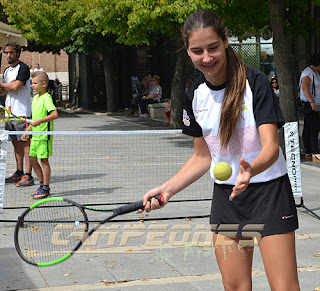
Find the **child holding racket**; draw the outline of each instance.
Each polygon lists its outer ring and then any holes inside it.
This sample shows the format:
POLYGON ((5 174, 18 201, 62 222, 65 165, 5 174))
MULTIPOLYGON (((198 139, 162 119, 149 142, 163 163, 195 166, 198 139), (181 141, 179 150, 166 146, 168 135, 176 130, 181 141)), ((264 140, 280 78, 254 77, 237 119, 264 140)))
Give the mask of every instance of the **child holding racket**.
MULTIPOLYGON (((53 131, 53 120, 58 119, 58 113, 52 99, 51 95, 46 91, 49 81, 48 75, 44 72, 38 71, 32 74, 32 87, 34 92, 37 93, 33 98, 32 107, 32 121, 27 131, 32 130, 33 131, 46 132, 53 131)), ((52 156, 52 135, 40 134, 33 134, 32 136, 29 155, 31 164, 37 176, 40 183, 40 186, 35 193, 33 197, 35 199, 40 199, 45 198, 50 194, 50 190, 49 186, 51 170, 49 162, 49 156, 52 156), (38 157, 41 162, 41 167, 38 161, 38 157)), ((27 140, 27 134, 23 135, 23 139, 27 140)))
POLYGON ((163 194, 164 204, 174 195, 204 175, 209 169, 214 183, 210 223, 213 227, 215 252, 225 290, 252 290, 252 273, 253 245, 243 246, 243 239, 248 240, 244 226, 248 224, 257 225, 257 229, 253 230, 259 238, 259 246, 271 290, 299 290, 295 249, 295 231, 298 227, 297 213, 284 158, 278 142, 278 129, 284 125, 284 120, 272 88, 266 76, 259 71, 243 64, 229 45, 225 29, 219 17, 211 11, 199 10, 187 18, 182 33, 188 54, 196 68, 203 73, 186 94, 183 115, 183 132, 194 137, 194 153, 178 173, 162 185, 147 192, 143 198, 146 212, 161 207, 155 198, 148 202, 148 199, 158 194, 163 194), (228 162, 232 166, 233 172, 229 180, 219 182, 212 173, 215 164, 222 161, 228 162), (238 233, 234 238, 215 230, 230 224, 239 225, 238 233), (232 251, 225 253, 226 247, 225 241, 232 245, 232 251))

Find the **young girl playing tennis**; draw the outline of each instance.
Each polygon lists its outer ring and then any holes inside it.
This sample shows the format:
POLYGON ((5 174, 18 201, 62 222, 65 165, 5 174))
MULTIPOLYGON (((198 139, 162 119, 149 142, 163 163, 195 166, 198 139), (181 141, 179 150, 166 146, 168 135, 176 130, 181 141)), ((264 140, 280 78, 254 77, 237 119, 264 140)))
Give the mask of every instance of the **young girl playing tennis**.
POLYGON ((147 192, 143 198, 146 212, 160 207, 155 198, 148 202, 149 198, 161 193, 166 203, 174 195, 198 179, 210 169, 211 176, 214 181, 214 187, 210 223, 213 227, 215 252, 225 290, 252 290, 252 271, 253 245, 243 246, 243 241, 247 236, 244 226, 249 224, 258 226, 254 232, 259 233, 259 246, 271 290, 299 290, 295 249, 295 231, 298 227, 297 213, 283 155, 278 142, 278 129, 285 124, 277 101, 267 77, 261 72, 246 66, 240 61, 228 43, 226 32, 219 17, 211 11, 198 10, 186 19, 182 33, 188 53, 193 63, 203 74, 191 87, 186 95, 183 113, 184 133, 194 137, 194 153, 178 173, 162 185, 147 192), (228 162, 232 167, 233 173, 230 179, 224 182, 216 179, 213 175, 213 167, 220 161, 228 162), (240 225, 237 235, 231 238, 215 230, 229 224, 240 225), (225 254, 225 241, 232 242, 233 250, 225 254))

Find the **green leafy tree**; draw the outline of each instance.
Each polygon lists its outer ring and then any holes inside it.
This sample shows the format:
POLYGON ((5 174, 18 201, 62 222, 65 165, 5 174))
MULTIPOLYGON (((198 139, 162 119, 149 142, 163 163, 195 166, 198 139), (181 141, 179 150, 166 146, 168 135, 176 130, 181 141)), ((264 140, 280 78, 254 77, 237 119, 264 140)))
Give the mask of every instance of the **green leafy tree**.
POLYGON ((174 40, 176 54, 176 66, 172 82, 171 91, 171 98, 172 102, 171 113, 171 127, 177 128, 181 127, 183 102, 185 83, 187 76, 186 66, 190 61, 186 53, 180 34, 181 28, 187 17, 197 9, 208 9, 216 11, 223 18, 231 33, 244 38, 250 35, 266 30, 269 17, 268 10, 265 9, 266 0, 253 0, 249 1, 245 0, 229 1, 220 0, 214 1, 192 0, 188 1, 182 0, 142 0, 138 1, 130 0, 120 0, 115 3, 109 1, 97 0, 93 0, 89 2, 91 6, 87 19, 91 20, 103 34, 111 33, 117 36, 117 42, 131 45, 152 44, 154 40, 161 36, 165 36, 174 40), (92 8, 99 7, 98 11, 92 8))
POLYGON ((266 32, 270 29, 270 22, 268 4, 268 0, 228 0, 220 2, 217 12, 223 20, 225 25, 229 31, 229 35, 237 36, 240 40, 245 39, 254 35, 266 32))
POLYGON ((33 52, 33 51, 41 53, 43 52, 57 54, 59 55, 61 52, 61 50, 63 50, 67 44, 68 43, 63 43, 59 45, 54 45, 39 43, 37 43, 33 41, 28 41, 28 43, 27 47, 24 47, 24 50, 30 51, 33 52))
MULTIPOLYGON (((108 41, 104 48, 113 48, 115 43, 130 45, 154 45, 157 39, 165 37, 173 39, 175 44, 177 55, 176 68, 172 82, 172 127, 181 127, 181 112, 185 83, 185 67, 189 60, 180 37, 180 29, 185 20, 191 13, 200 8, 214 10, 222 17, 230 33, 243 39, 253 34, 272 30, 274 34, 274 47, 276 67, 281 89, 281 105, 287 122, 297 118, 291 113, 295 111, 294 103, 295 95, 292 90, 296 85, 292 76, 292 48, 289 49, 292 37, 303 36, 308 38, 309 32, 318 30, 318 24, 312 16, 310 10, 310 5, 320 5, 320 0, 306 1, 284 0, 181 0, 78 0, 1 0, 10 21, 30 40, 52 44, 59 44, 73 40, 69 48, 84 52, 93 51, 88 49, 91 44, 95 44, 94 39, 98 38, 98 44, 103 43, 101 39, 108 41)), ((95 49, 100 46, 94 45, 95 49)))
MULTIPOLYGON (((66 0, 62 1, 56 0, 48 0, 44 1, 40 0, 1 0, 5 8, 5 12, 9 15, 8 20, 16 26, 30 42, 29 50, 37 49, 40 51, 46 51, 50 50, 56 52, 61 48, 65 49, 67 53, 75 52, 90 55, 101 53, 103 57, 107 98, 108 110, 114 112, 117 108, 116 97, 113 91, 115 87, 113 77, 114 76, 113 55, 115 44, 115 37, 111 34, 103 34, 96 29, 89 20, 85 21, 89 11, 89 7, 86 0, 66 0)), ((72 101, 74 104, 76 99, 74 95, 72 101)))
MULTIPOLYGON (((172 127, 181 127, 183 98, 186 78, 185 66, 190 62, 180 36, 180 29, 185 20, 191 13, 200 8, 216 10, 221 14, 225 5, 233 8, 234 3, 229 4, 225 1, 191 0, 187 2, 182 0, 137 0, 120 0, 116 1, 104 0, 81 1, 69 0, 64 1, 18 0, 1 0, 10 16, 9 20, 15 23, 16 27, 24 32, 24 36, 36 43, 40 42, 52 44, 59 44, 71 40, 73 41, 67 46, 67 50, 88 53, 99 50, 99 45, 103 44, 102 49, 110 49, 115 46, 113 40, 121 44, 130 45, 154 45, 157 39, 166 37, 174 40, 176 52, 176 67, 172 82, 172 90, 171 94, 172 104, 172 127), (105 36, 109 42, 109 47, 100 37, 105 36)), ((106 84, 112 84, 110 68, 112 64, 108 62, 105 66, 106 84)), ((242 32, 248 31, 254 25, 245 23, 241 25, 237 24, 238 30, 242 32)), ((104 53, 104 60, 110 58, 110 53, 104 53)), ((113 96, 112 92, 106 95, 113 96)), ((107 103, 112 104, 110 99, 107 103)), ((113 87, 106 85, 109 89, 113 87)))
POLYGON ((4 12, 4 8, 2 4, 0 2, 0 22, 2 22, 6 24, 8 24, 8 20, 7 19, 8 17, 6 13, 4 12))
POLYGON ((93 0, 88 3, 90 5, 89 12, 87 19, 93 23, 102 34, 112 34, 117 36, 116 42, 128 45, 150 45, 155 44, 157 39, 165 37, 170 38, 174 41, 176 53, 176 65, 171 88, 171 98, 172 102, 171 111, 171 126, 175 128, 180 128, 182 120, 182 107, 185 88, 185 84, 187 77, 185 67, 190 61, 186 53, 180 34, 180 30, 182 25, 186 19, 191 13, 200 8, 207 9, 215 9, 216 5, 203 0, 191 0, 187 2, 182 0, 176 0, 172 1, 166 0, 142 0, 138 1, 130 0, 120 0, 115 2, 99 0, 93 0), (99 9, 94 10, 93 7, 99 7, 99 9))
MULTIPOLYGON (((33 40, 29 40, 28 42, 28 46, 23 48, 25 49, 24 50, 30 51, 45 52, 51 52, 55 54, 60 54, 61 49, 63 49, 66 45, 66 43, 64 43, 57 45, 45 44, 41 43, 37 43, 33 40)), ((8 17, 7 13, 5 12, 5 8, 0 2, 0 22, 2 22, 6 24, 9 24, 8 17)))
POLYGON ((82 10, 76 5, 76 1, 43 0, 45 1, 38 0, 1 0, 5 12, 8 16, 9 23, 13 23, 15 27, 21 31, 24 37, 36 43, 52 44, 57 45, 68 41, 74 28, 82 24, 83 22, 82 10))

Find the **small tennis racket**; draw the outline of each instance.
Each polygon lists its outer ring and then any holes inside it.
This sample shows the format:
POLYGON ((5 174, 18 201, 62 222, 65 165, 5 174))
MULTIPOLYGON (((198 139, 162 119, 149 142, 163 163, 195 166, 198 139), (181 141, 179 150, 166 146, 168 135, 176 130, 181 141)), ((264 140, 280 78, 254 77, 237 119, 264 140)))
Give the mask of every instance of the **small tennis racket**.
POLYGON ((3 109, 8 114, 4 119, 0 119, 0 122, 18 121, 24 121, 28 123, 30 123, 33 121, 24 117, 19 117, 15 115, 10 111, 6 108, 4 106, 0 105, 0 109, 3 109))
MULTIPOLYGON (((29 207, 19 218, 15 228, 14 237, 15 247, 20 257, 29 264, 37 266, 50 266, 62 262, 74 254, 88 237, 102 225, 116 216, 124 214, 144 208, 142 200, 113 209, 102 209, 82 205, 68 199, 60 197, 50 197, 36 202, 29 207), (89 232, 89 222, 85 210, 112 212, 109 216, 100 222, 93 228, 89 232)), ((158 195, 154 197, 162 205, 164 201, 162 195, 158 195)))

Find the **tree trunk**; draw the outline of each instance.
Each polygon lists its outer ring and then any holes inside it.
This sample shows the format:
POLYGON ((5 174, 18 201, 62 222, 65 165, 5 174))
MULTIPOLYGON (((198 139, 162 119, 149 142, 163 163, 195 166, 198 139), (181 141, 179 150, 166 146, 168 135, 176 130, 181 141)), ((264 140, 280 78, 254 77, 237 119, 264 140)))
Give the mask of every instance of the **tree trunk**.
MULTIPOLYGON (((281 109, 286 122, 292 122, 298 120, 296 105, 297 90, 295 82, 293 50, 292 40, 287 37, 284 32, 284 22, 286 19, 286 0, 269 0, 270 4, 270 16, 273 35, 273 40, 274 56, 280 95, 279 100, 281 109)), ((284 141, 283 134, 280 134, 279 139, 280 145, 284 150, 284 141)))
POLYGON ((118 100, 116 95, 115 97, 115 92, 114 71, 114 61, 113 52, 109 52, 111 53, 104 53, 103 56, 103 62, 105 79, 107 104, 107 112, 113 112, 117 111, 118 107, 118 100))
POLYGON ((175 48, 177 53, 176 58, 175 72, 174 72, 171 89, 171 106, 170 121, 171 119, 170 128, 182 128, 182 112, 185 93, 185 88, 189 63, 191 62, 184 47, 183 41, 181 37, 180 29, 176 30, 175 44, 175 48))

